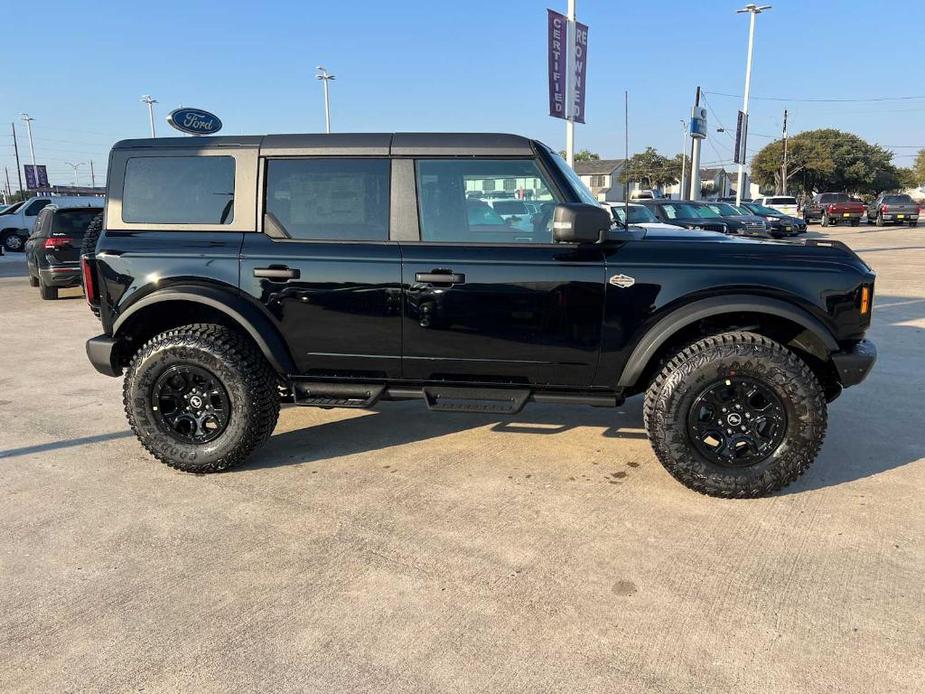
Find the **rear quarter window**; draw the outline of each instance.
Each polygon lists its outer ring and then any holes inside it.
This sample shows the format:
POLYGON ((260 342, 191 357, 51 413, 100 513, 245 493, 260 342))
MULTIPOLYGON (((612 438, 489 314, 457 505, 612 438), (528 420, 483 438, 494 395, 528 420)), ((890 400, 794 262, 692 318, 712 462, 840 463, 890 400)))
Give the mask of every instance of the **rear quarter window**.
POLYGON ((235 164, 233 156, 171 156, 166 157, 131 157, 126 162, 122 204, 122 221, 129 223, 168 224, 229 224, 234 220, 235 164))

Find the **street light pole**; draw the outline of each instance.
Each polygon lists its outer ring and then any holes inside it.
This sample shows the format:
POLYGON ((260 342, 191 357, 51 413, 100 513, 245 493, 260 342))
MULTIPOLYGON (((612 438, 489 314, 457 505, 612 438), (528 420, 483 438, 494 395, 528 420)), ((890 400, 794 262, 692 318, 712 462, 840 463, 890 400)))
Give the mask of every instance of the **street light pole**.
MULTIPOLYGON (((755 26, 757 15, 766 10, 771 9, 770 5, 757 6, 752 2, 736 12, 750 14, 749 35, 745 82, 743 98, 743 132, 741 137, 745 138, 747 133, 747 119, 752 63, 755 26)), ((741 205, 742 189, 744 185, 744 161, 739 161, 738 168, 736 198, 736 205, 741 205)), ((746 151, 745 142, 742 142, 741 151, 744 155, 746 151)))
POLYGON ((151 138, 155 138, 156 136, 154 112, 153 105, 159 102, 149 95, 143 95, 140 101, 148 106, 150 130, 151 138))
POLYGON ((79 184, 79 180, 78 169, 84 163, 77 163, 65 162, 65 164, 73 168, 75 180, 75 189, 79 189, 80 185, 79 184))
POLYGON ((686 143, 688 126, 687 121, 681 118, 682 134, 682 144, 681 148, 682 160, 681 173, 679 185, 679 192, 678 199, 685 199, 686 170, 686 143))
POLYGON ((574 123, 575 79, 576 0, 568 0, 567 12, 566 89, 566 161, 570 167, 574 167, 574 123))
POLYGON ((33 169, 33 173, 36 189, 39 189, 39 178, 34 150, 33 139, 31 127, 31 123, 34 119, 29 114, 23 113, 20 118, 26 123, 31 158, 33 169))
POLYGON ((331 130, 329 96, 329 81, 334 80, 335 76, 328 73, 323 66, 316 66, 319 73, 316 77, 316 79, 321 80, 323 84, 325 124, 325 133, 330 134, 331 130))

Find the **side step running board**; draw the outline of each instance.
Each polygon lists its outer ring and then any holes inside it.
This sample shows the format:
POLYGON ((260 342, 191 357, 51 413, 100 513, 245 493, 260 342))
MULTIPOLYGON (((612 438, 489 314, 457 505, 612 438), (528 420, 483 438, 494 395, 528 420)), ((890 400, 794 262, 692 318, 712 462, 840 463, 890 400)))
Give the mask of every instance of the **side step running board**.
POLYGON ((385 391, 385 385, 362 385, 315 382, 294 382, 292 391, 294 404, 327 408, 368 408, 375 404, 385 391))
POLYGON ((502 414, 515 414, 521 411, 531 395, 531 390, 493 389, 446 387, 424 387, 422 390, 427 407, 431 410, 438 411, 502 414))

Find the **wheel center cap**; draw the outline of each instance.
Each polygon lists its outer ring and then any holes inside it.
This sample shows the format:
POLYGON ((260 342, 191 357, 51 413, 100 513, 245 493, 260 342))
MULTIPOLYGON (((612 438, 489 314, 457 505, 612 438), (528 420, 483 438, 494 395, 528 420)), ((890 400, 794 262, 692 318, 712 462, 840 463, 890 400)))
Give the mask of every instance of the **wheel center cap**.
POLYGON ((190 404, 195 408, 199 408, 203 405, 202 399, 197 395, 195 395, 190 398, 190 404))
POLYGON ((737 426, 741 425, 742 421, 742 416, 737 413, 730 413, 727 417, 727 421, 730 426, 737 426))

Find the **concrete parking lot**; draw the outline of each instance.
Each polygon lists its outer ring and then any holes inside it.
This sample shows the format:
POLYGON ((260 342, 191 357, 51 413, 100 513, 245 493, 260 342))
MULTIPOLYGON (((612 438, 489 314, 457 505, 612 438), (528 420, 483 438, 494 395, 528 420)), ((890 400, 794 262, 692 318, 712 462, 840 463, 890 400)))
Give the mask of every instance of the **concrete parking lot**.
POLYGON ((768 500, 725 501, 700 496, 678 485, 658 464, 645 437, 638 397, 616 411, 534 405, 512 419, 428 413, 419 402, 396 404, 371 412, 286 408, 273 438, 247 466, 226 473, 199 477, 176 472, 152 460, 130 434, 122 412, 120 381, 95 374, 84 355, 84 340, 99 328, 75 289, 56 302, 43 302, 22 276, 0 278, 0 490, 0 691, 80 691, 559 692, 751 692, 860 691, 921 692, 925 686, 925 375, 925 229, 864 227, 824 230, 857 250, 878 272, 873 331, 881 357, 870 379, 831 405, 829 433, 819 459, 802 480, 768 500))

